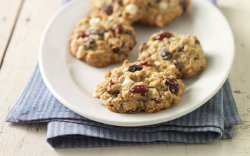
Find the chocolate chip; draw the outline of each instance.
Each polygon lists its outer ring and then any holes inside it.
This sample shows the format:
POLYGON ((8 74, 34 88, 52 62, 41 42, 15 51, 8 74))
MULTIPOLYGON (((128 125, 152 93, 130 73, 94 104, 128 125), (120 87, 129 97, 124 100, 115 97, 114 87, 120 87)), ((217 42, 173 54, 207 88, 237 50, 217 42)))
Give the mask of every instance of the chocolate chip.
POLYGON ((172 58, 172 54, 166 49, 164 49, 161 53, 162 58, 165 60, 173 59, 172 58))
POLYGON ((139 65, 132 65, 130 66, 129 66, 127 70, 130 72, 132 72, 141 71, 143 68, 143 66, 139 65))
POLYGON ((121 53, 120 48, 116 48, 112 49, 113 53, 120 54, 121 53))
POLYGON ((121 92, 118 90, 112 91, 111 90, 107 91, 108 94, 115 95, 117 98, 117 95, 121 92))
POLYGON ((104 10, 107 15, 112 15, 113 11, 113 6, 111 5, 109 5, 105 7, 104 10))
POLYGON ((83 32, 82 32, 78 34, 77 39, 88 37, 88 35, 83 32))
POLYGON ((183 52, 184 50, 184 46, 182 46, 184 45, 180 46, 178 50, 179 52, 183 52))
POLYGON ((177 94, 179 91, 179 86, 177 80, 174 78, 166 78, 166 82, 165 83, 168 87, 171 93, 177 94))
POLYGON ((94 39, 90 38, 85 38, 85 39, 84 43, 85 41, 84 45, 85 49, 89 50, 87 49, 93 49, 95 47, 95 43, 96 43, 94 39))

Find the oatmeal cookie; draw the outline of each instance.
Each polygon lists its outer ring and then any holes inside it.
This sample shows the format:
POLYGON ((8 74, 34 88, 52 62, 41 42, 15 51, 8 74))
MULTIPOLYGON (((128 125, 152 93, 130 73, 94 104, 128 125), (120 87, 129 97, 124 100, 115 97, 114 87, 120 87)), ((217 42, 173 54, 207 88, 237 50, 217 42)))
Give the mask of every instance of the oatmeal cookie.
POLYGON ((109 109, 114 112, 125 113, 132 113, 145 112, 150 113, 157 112, 175 105, 178 103, 185 90, 185 86, 182 80, 177 79, 175 75, 171 73, 171 67, 169 72, 160 72, 157 66, 155 66, 153 62, 140 61, 132 63, 125 61, 122 66, 114 69, 107 73, 104 82, 96 86, 95 94, 94 95, 95 97, 105 101, 105 106, 109 109))
POLYGON ((120 18, 130 23, 130 24, 142 18, 144 10, 144 7, 147 0, 146 1, 144 0, 92 0, 95 8, 105 13, 105 14, 109 16, 113 16, 117 18, 120 18))
POLYGON ((90 65, 97 67, 104 67, 114 63, 120 62, 125 60, 135 45, 136 44, 135 37, 135 32, 133 28, 127 23, 117 18, 115 18, 106 15, 101 12, 97 11, 93 11, 92 14, 86 17, 79 21, 70 40, 70 50, 73 56, 79 59, 84 61, 90 65))
POLYGON ((156 61, 160 62, 165 61, 174 64, 178 69, 181 74, 181 77, 185 78, 189 78, 195 75, 204 69, 206 65, 206 59, 203 50, 199 41, 195 36, 187 35, 187 36, 175 34, 170 32, 159 32, 161 33, 156 33, 151 36, 149 41, 147 43, 143 43, 140 47, 139 61, 140 60, 144 60, 150 58, 156 61))
POLYGON ((191 0, 145 0, 144 9, 143 17, 140 20, 140 22, 144 24, 155 25, 161 27, 171 22, 175 19, 180 16, 185 12, 189 11, 191 0))

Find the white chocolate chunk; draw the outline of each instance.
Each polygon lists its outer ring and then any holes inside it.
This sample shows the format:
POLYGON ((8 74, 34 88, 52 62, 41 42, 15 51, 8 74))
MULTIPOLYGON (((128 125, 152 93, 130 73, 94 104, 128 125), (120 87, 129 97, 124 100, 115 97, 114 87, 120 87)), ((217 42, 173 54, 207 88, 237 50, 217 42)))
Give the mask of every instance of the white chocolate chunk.
POLYGON ((89 22, 90 25, 93 26, 98 24, 102 21, 101 20, 100 18, 91 18, 89 22))
POLYGON ((80 59, 83 57, 84 53, 83 48, 84 50, 83 46, 80 46, 78 49, 77 54, 76 52, 76 56, 79 60, 80 59))
POLYGON ((134 4, 130 4, 126 6, 125 11, 130 14, 135 15, 138 11, 138 6, 134 4))
POLYGON ((158 66, 161 64, 159 61, 155 61, 154 63, 157 67, 158 66))
POLYGON ((168 3, 165 1, 163 1, 159 3, 159 8, 164 11, 168 9, 168 3))
POLYGON ((128 67, 126 68, 125 69, 124 67, 123 72, 127 72, 128 71, 128 67))
POLYGON ((124 86, 128 84, 134 83, 134 81, 127 77, 126 77, 122 84, 122 86, 124 86))

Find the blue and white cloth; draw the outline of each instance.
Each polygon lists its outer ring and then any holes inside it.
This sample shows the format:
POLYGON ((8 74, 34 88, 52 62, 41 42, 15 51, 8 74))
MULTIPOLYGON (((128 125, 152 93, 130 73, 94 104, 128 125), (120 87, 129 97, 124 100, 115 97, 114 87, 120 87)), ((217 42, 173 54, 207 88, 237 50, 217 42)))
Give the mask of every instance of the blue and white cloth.
POLYGON ((55 148, 84 147, 104 147, 109 146, 132 145, 174 142, 191 143, 208 143, 220 139, 228 139, 233 137, 233 126, 239 124, 240 120, 228 81, 224 85, 214 97, 203 106, 189 114, 172 121, 155 125, 139 127, 120 127, 107 125, 95 122, 80 116, 65 107, 49 92, 42 79, 39 68, 37 66, 25 90, 16 104, 9 113, 6 119, 7 122, 16 123, 42 123, 47 124, 47 140, 50 145, 55 148))

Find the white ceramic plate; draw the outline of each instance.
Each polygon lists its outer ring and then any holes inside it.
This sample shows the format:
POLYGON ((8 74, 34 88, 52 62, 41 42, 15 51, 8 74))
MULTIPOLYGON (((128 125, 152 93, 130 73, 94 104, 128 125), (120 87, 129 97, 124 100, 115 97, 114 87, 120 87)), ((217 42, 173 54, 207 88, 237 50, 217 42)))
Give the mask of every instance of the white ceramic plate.
MULTIPOLYGON (((168 30, 175 31, 182 34, 193 34, 198 36, 204 48, 207 57, 208 63, 207 67, 203 73, 197 77, 190 80, 186 81, 187 89, 181 101, 178 106, 153 114, 122 114, 114 113, 105 108, 99 100, 93 98, 92 95, 95 85, 103 81, 105 72, 119 65, 119 64, 102 69, 92 67, 72 57, 68 50, 68 40, 77 21, 81 18, 89 13, 91 9, 91 1, 81 0, 75 0, 70 3, 61 10, 60 10, 49 24, 42 39, 39 59, 41 72, 44 80, 47 86, 54 96, 67 107, 78 114, 95 121, 107 124, 122 126, 138 126, 155 124, 175 119, 184 115, 196 109, 201 106, 211 98, 222 86, 229 74, 234 58, 234 42, 232 33, 228 24, 225 18, 217 8, 205 0, 193 0, 192 12, 188 15, 185 15, 163 29, 168 30)), ((146 41, 151 34, 160 30, 159 28, 144 26, 136 26, 138 45, 128 59, 132 61, 136 60, 138 53, 138 47, 141 42, 146 41)))

